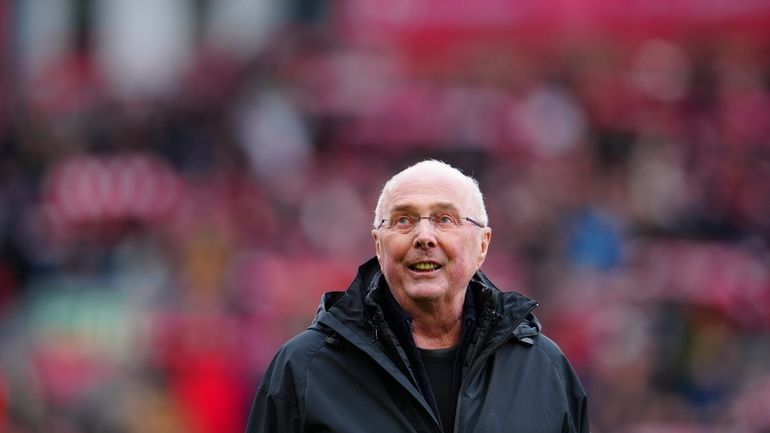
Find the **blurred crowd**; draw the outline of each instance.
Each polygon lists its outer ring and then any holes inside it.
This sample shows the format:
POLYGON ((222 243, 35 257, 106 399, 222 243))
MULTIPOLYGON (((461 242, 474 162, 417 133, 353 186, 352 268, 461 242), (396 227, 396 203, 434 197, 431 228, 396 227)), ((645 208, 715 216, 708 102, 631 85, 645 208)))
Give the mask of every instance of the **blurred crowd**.
POLYGON ((138 96, 115 93, 87 52, 73 50, 18 91, 6 82, 4 98, 14 102, 0 120, 0 433, 240 432, 261 373, 279 345, 311 321, 322 291, 346 289, 358 265, 374 254, 370 232, 378 191, 391 174, 422 158, 436 158, 452 163, 479 180, 490 215, 494 241, 484 270, 501 289, 519 291, 538 300, 543 330, 563 347, 589 392, 593 431, 600 433, 770 433, 770 149, 770 41, 755 38, 700 41, 654 38, 611 40, 557 47, 504 45, 482 50, 463 49, 431 60, 383 45, 353 45, 319 25, 279 27, 260 51, 245 58, 214 47, 201 47, 176 83, 160 93, 138 96))

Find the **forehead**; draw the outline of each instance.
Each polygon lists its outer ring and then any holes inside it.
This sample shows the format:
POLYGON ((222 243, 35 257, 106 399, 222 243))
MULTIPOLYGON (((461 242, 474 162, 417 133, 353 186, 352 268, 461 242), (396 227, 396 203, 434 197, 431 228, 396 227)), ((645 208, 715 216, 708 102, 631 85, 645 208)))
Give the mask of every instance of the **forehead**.
POLYGON ((399 209, 426 210, 430 211, 440 209, 454 208, 458 211, 466 211, 469 205, 468 199, 470 195, 469 186, 456 177, 443 173, 429 173, 409 173, 396 178, 392 188, 385 198, 382 211, 386 213, 399 209))

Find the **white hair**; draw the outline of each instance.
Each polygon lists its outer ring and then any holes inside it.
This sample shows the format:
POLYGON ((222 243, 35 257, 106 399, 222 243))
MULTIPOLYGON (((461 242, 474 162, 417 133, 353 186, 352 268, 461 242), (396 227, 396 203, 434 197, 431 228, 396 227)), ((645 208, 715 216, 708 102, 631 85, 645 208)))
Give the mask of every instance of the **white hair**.
POLYGON ((392 177, 386 182, 379 196, 375 210, 374 226, 377 227, 382 220, 382 207, 386 196, 390 194, 398 182, 399 178, 416 171, 428 171, 432 173, 442 173, 447 174, 458 180, 462 184, 467 186, 468 201, 471 205, 471 210, 474 214, 464 216, 469 216, 476 220, 484 226, 488 226, 488 218, 484 202, 483 195, 476 180, 472 177, 464 174, 458 169, 442 161, 432 159, 428 159, 417 163, 403 170, 392 177))

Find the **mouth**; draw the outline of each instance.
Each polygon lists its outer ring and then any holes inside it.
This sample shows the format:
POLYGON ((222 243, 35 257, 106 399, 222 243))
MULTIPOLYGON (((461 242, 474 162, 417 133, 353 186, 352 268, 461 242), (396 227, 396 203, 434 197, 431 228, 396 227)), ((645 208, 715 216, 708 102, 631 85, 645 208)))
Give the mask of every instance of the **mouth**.
POLYGON ((416 272, 425 273, 434 271, 440 269, 442 266, 434 262, 418 262, 407 266, 409 269, 416 272))

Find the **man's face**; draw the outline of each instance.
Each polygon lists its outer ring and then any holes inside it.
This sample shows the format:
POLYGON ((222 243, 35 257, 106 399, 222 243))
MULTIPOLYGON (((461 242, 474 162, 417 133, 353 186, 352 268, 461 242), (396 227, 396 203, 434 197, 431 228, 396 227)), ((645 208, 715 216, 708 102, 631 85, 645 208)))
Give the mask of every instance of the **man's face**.
POLYGON ((428 219, 420 220, 412 230, 407 232, 387 228, 390 220, 401 215, 424 216, 451 214, 454 218, 479 217, 468 201, 468 186, 448 174, 424 173, 411 173, 400 178, 391 193, 385 196, 381 211, 383 218, 390 219, 379 229, 373 230, 377 257, 384 276, 396 298, 403 307, 441 303, 455 303, 459 296, 463 296, 468 283, 485 259, 491 237, 491 229, 479 227, 468 222, 449 230, 439 230, 428 219))

